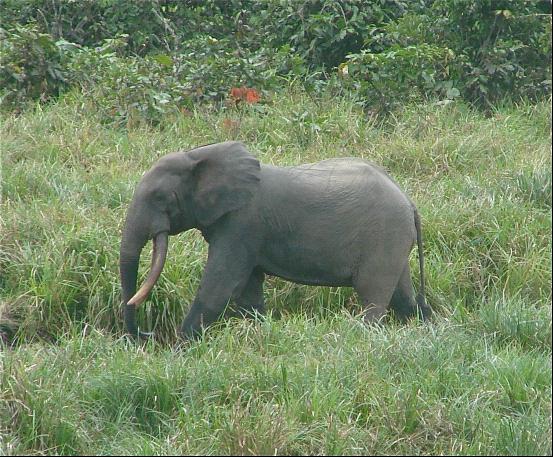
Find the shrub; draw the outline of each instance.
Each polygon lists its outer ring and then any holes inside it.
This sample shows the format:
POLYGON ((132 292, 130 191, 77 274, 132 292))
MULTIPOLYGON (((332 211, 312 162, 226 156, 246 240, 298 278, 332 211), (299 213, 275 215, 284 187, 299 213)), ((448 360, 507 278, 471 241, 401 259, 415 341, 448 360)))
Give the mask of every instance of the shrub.
POLYGON ((187 51, 176 56, 178 64, 178 72, 186 86, 189 94, 196 101, 216 100, 221 101, 226 97, 231 87, 246 86, 267 89, 275 88, 278 81, 279 68, 287 68, 289 56, 285 51, 281 52, 266 48, 254 50, 234 46, 229 38, 218 40, 210 36, 203 35, 189 41, 189 47, 187 51))
POLYGON ((129 34, 129 52, 142 54, 167 46, 173 46, 175 37, 168 17, 177 12, 183 14, 191 10, 184 5, 179 6, 179 2, 172 2, 153 0, 143 0, 138 2, 133 0, 85 0, 79 1, 5 0, 0 3, 0 15, 6 24, 34 24, 41 32, 46 33, 57 39, 62 39, 89 47, 100 46, 103 40, 123 34, 129 34))
POLYGON ((417 94, 437 95, 446 100, 460 96, 481 107, 487 108, 507 97, 513 99, 528 97, 533 98, 551 93, 551 21, 550 6, 547 2, 471 0, 438 0, 433 2, 422 1, 395 19, 380 26, 372 24, 363 49, 359 52, 348 55, 348 59, 339 68, 341 75, 348 74, 344 81, 347 86, 355 88, 365 104, 384 108, 417 94))
POLYGON ((348 54, 359 52, 370 37, 371 28, 387 23, 400 16, 406 11, 408 2, 396 0, 383 0, 379 2, 359 0, 345 2, 337 0, 324 0, 302 1, 286 0, 281 2, 263 2, 261 8, 254 8, 248 19, 251 36, 245 36, 243 40, 255 40, 264 46, 279 47, 289 45, 291 50, 304 60, 311 72, 331 70, 343 62, 348 54))
POLYGON ((80 86, 83 91, 91 94, 90 99, 104 120, 122 125, 143 121, 155 125, 163 114, 177 113, 190 109, 194 104, 207 101, 220 102, 228 98, 230 87, 270 88, 275 86, 277 79, 275 68, 287 58, 284 53, 259 51, 255 53, 246 50, 228 51, 229 44, 208 36, 201 36, 190 42, 190 47, 186 53, 164 54, 151 54, 143 58, 125 55, 129 39, 125 34, 113 39, 105 40, 102 45, 94 49, 82 48, 74 56, 69 66, 71 82, 80 86))
POLYGON ((90 94, 91 101, 104 121, 121 125, 134 123, 141 120, 151 123, 157 123, 161 114, 166 114, 184 109, 190 106, 190 99, 187 95, 184 85, 180 82, 175 72, 173 61, 170 57, 162 54, 149 56, 145 58, 126 56, 124 50, 127 45, 128 36, 122 35, 116 38, 105 40, 103 44, 95 49, 84 48, 76 54, 70 64, 72 82, 79 85, 84 92, 90 94))
MULTIPOLYGON (((6 99, 45 99, 55 96, 67 87, 64 54, 69 41, 83 47, 77 65, 83 67, 83 61, 96 62, 95 49, 103 54, 97 75, 84 74, 88 87, 92 78, 101 86, 104 75, 108 81, 99 96, 113 99, 106 112, 125 119, 130 109, 153 120, 158 112, 195 102, 223 100, 231 87, 275 88, 281 77, 301 80, 310 90, 338 81, 338 89, 353 89, 364 106, 387 110, 407 98, 438 95, 444 101, 460 97, 486 109, 503 99, 537 98, 551 93, 551 2, 544 0, 420 0, 414 3, 403 0, 351 0, 288 0, 276 1, 231 0, 224 2, 213 0, 145 0, 138 2, 127 0, 81 1, 7 0, 0 3, 0 14, 4 20, 8 45, 2 69, 6 99), (118 36, 125 36, 125 45, 113 57, 101 49, 118 36), (119 79, 123 88, 120 94, 106 94, 107 87, 117 91, 119 79)), ((92 64, 88 69, 95 73, 96 67, 92 64)))
POLYGON ((460 90, 464 98, 483 107, 487 107, 506 97, 512 98, 529 97, 533 98, 551 91, 551 2, 517 0, 513 1, 449 0, 437 0, 421 19, 419 24, 427 31, 422 38, 434 43, 446 43, 456 54, 449 67, 450 76, 460 90))
POLYGON ((67 88, 67 81, 68 75, 65 67, 68 55, 76 46, 64 40, 54 40, 51 35, 39 32, 36 26, 22 26, 18 25, 11 29, 0 29, 0 37, 3 42, 3 48, 0 57, 0 105, 17 109, 28 100, 37 100, 46 101, 57 96, 67 88))
POLYGON ((447 64, 454 54, 448 48, 432 45, 421 44, 403 47, 394 46, 382 52, 376 53, 365 50, 357 54, 349 55, 348 61, 339 67, 339 71, 346 86, 354 90, 357 96, 365 106, 370 106, 383 110, 387 110, 399 103, 404 103, 406 99, 420 96, 424 92, 432 92, 439 93, 449 99, 457 97, 460 93, 447 79, 447 64))

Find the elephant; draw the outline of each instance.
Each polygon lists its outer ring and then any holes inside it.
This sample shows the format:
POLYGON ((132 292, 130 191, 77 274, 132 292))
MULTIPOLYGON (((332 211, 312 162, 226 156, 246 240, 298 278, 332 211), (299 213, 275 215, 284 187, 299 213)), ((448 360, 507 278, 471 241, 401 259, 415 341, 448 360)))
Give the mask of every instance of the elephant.
POLYGON ((170 153, 158 159, 137 185, 126 215, 120 247, 120 271, 124 317, 127 330, 133 337, 148 338, 153 334, 138 329, 136 309, 152 290, 163 269, 167 254, 169 236, 194 228, 198 229, 208 244, 208 257, 197 293, 183 322, 179 335, 186 340, 197 337, 207 327, 222 316, 231 300, 242 313, 264 313, 263 282, 267 274, 305 285, 354 287, 363 305, 366 322, 379 322, 391 307, 400 319, 415 317, 426 319, 431 315, 431 307, 425 303, 423 257, 420 217, 414 204, 393 179, 380 167, 360 158, 336 158, 299 166, 279 167, 260 163, 241 142, 228 141, 170 153), (141 251, 151 238, 153 247, 151 268, 142 286, 136 292, 137 274, 141 251), (419 294, 415 297, 408 257, 416 242, 418 246, 420 278, 419 294))

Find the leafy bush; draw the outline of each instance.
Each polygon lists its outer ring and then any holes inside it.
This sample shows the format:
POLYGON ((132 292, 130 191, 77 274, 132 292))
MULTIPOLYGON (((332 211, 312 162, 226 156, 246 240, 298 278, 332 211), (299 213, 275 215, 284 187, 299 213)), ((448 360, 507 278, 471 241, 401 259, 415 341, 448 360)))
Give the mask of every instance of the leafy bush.
POLYGON ((444 43, 455 52, 455 58, 451 62, 449 69, 451 78, 460 90, 464 98, 484 107, 490 106, 505 97, 534 97, 551 91, 551 3, 541 1, 437 0, 424 16, 420 17, 420 24, 426 31, 423 38, 433 43, 444 43))
POLYGON ((354 0, 346 2, 335 0, 324 0, 302 1, 286 0, 279 2, 264 1, 261 8, 253 10, 249 18, 249 30, 253 31, 250 37, 244 36, 245 40, 254 40, 265 45, 278 48, 289 45, 292 51, 305 61, 310 71, 330 70, 342 63, 345 59, 347 54, 359 52, 370 37, 370 31, 373 26, 385 24, 400 16, 406 11, 408 2, 396 0, 383 0, 379 2, 371 2, 364 0, 354 0))
POLYGON ((229 39, 216 39, 210 36, 203 35, 189 41, 189 47, 186 52, 181 53, 176 56, 177 70, 187 88, 187 92, 195 101, 222 100, 228 95, 230 88, 244 85, 269 89, 276 87, 278 68, 286 57, 282 54, 266 49, 255 51, 243 48, 234 48, 229 39))
POLYGON ((56 39, 63 39, 88 47, 100 46, 103 40, 122 34, 129 34, 129 51, 135 53, 143 53, 169 45, 173 45, 174 33, 172 33, 169 21, 165 16, 176 10, 184 12, 188 10, 185 5, 178 6, 179 2, 166 2, 154 0, 144 0, 139 2, 128 0, 85 0, 81 1, 5 0, 0 3, 0 15, 6 24, 34 24, 41 32, 50 34, 56 39), (167 3, 168 7, 161 4, 167 3))
POLYGON ((127 35, 122 35, 116 38, 105 40, 102 46, 94 49, 84 48, 75 55, 69 66, 72 82, 79 85, 83 91, 90 94, 90 99, 97 111, 104 121, 127 125, 143 120, 155 124, 162 114, 166 114, 180 110, 190 106, 190 101, 183 86, 175 74, 172 59, 164 55, 155 55, 144 58, 124 56, 124 50, 127 45, 127 35))
POLYGON ((190 47, 186 53, 174 54, 151 54, 143 58, 125 55, 129 40, 125 34, 113 39, 105 40, 102 45, 94 49, 82 48, 74 56, 69 66, 71 82, 80 86, 83 91, 91 94, 90 99, 104 120, 121 124, 132 124, 141 120, 155 125, 163 114, 178 113, 191 108, 196 103, 208 101, 223 101, 228 97, 231 88, 241 86, 270 88, 276 85, 276 67, 286 59, 286 55, 278 52, 273 53, 263 52, 252 53, 244 49, 231 53, 227 43, 208 36, 201 36, 190 42, 190 47))
POLYGON ((8 31, 8 51, 3 59, 3 83, 12 99, 46 99, 67 88, 67 79, 91 92, 93 84, 100 86, 94 94, 105 102, 104 113, 125 120, 135 112, 153 122, 160 113, 179 109, 192 103, 225 99, 231 87, 254 87, 258 90, 273 90, 282 77, 300 80, 310 89, 331 85, 337 80, 339 89, 353 90, 365 107, 388 110, 405 99, 422 96, 439 96, 444 102, 459 97, 486 109, 504 98, 535 98, 551 93, 551 3, 544 0, 420 0, 414 3, 403 0, 351 0, 286 0, 276 1, 230 0, 226 2, 187 0, 122 0, 84 1, 6 0, 0 3, 0 14, 8 31), (77 70, 70 78, 66 73, 65 47, 69 41, 82 47, 70 71, 77 70), (125 46, 119 48, 115 56, 105 49, 106 43, 125 35, 125 46), (31 52, 25 50, 34 42, 31 52))
POLYGON ((401 101, 405 103, 405 99, 419 96, 423 91, 430 92, 439 92, 448 99, 456 98, 460 92, 446 79, 448 61, 453 57, 453 53, 447 48, 431 45, 422 44, 403 47, 393 46, 383 52, 375 53, 364 50, 359 53, 348 56, 349 60, 340 66, 339 71, 346 86, 354 89, 359 99, 363 100, 364 105, 376 106, 380 109, 388 109, 401 101))
POLYGON ((254 3, 234 0, 230 2, 188 0, 81 0, 3 0, 0 4, 0 16, 5 24, 35 24, 41 32, 51 34, 56 40, 61 38, 88 47, 100 47, 105 40, 124 34, 128 35, 127 54, 143 55, 161 50, 168 52, 186 48, 186 41, 200 34, 205 34, 219 38, 231 35, 235 28, 235 16, 242 8, 253 10, 254 3))
POLYGON ((340 67, 342 77, 347 71, 346 85, 355 88, 365 104, 386 107, 418 93, 436 94, 447 100, 460 96, 486 109, 504 98, 534 97, 551 93, 551 14, 546 2, 459 0, 438 0, 434 2, 424 2, 412 8, 400 17, 381 26, 371 26, 370 38, 366 40, 365 48, 358 53, 352 53, 340 67))
POLYGON ((460 66, 456 75, 462 83, 465 97, 480 104, 492 104, 509 95, 531 96, 550 91, 551 85, 551 14, 544 14, 543 2, 529 2, 520 0, 512 2, 499 2, 467 0, 440 0, 434 7, 436 14, 443 15, 444 19, 439 35, 453 44, 460 57, 460 66))
POLYGON ((0 105, 19 109, 26 100, 38 100, 45 101, 57 96, 66 89, 68 76, 65 65, 69 51, 73 49, 74 45, 63 40, 55 40, 48 34, 39 32, 36 26, 22 26, 18 25, 8 30, 0 29, 0 37, 4 43, 0 59, 0 105))

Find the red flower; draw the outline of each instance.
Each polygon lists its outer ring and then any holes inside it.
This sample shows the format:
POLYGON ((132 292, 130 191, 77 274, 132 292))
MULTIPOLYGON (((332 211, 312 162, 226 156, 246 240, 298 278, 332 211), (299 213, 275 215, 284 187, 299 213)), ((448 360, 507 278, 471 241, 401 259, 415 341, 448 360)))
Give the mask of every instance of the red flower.
POLYGON ((243 99, 244 90, 246 89, 242 88, 233 87, 230 91, 230 95, 235 101, 239 101, 243 99))
POLYGON ((257 103, 261 100, 261 96, 259 92, 255 89, 251 88, 241 87, 242 88, 233 87, 230 91, 230 96, 236 104, 240 102, 240 101, 244 101, 249 104, 257 103))
POLYGON ((248 88, 247 90, 246 88, 246 97, 245 99, 247 103, 251 104, 259 102, 261 99, 259 92, 254 89, 252 89, 248 88))

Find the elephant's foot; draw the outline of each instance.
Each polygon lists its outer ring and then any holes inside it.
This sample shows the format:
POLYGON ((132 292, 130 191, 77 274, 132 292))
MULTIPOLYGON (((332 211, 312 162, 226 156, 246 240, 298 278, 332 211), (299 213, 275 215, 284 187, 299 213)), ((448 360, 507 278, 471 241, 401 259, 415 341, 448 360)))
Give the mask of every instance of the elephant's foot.
POLYGON ((192 340, 201 337, 204 329, 208 327, 219 318, 222 312, 214 310, 220 308, 225 309, 221 306, 214 309, 203 306, 195 302, 192 306, 188 314, 184 320, 180 330, 179 335, 183 340, 192 340))
POLYGON ((379 305, 371 304, 367 305, 364 316, 364 319, 367 324, 378 324, 383 321, 387 314, 387 307, 379 305))

